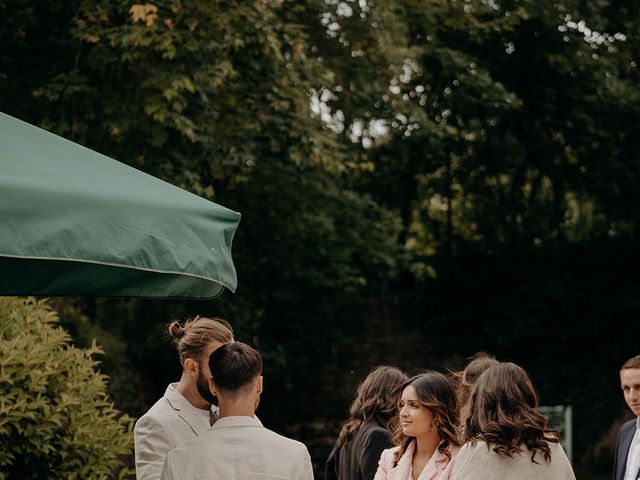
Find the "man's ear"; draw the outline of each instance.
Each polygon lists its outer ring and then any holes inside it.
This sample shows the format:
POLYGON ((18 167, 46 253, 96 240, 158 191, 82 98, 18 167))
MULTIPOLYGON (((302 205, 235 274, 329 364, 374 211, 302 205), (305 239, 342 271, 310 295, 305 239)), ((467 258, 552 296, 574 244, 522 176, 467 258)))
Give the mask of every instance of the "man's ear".
POLYGON ((261 394, 263 390, 263 377, 264 376, 260 375, 257 380, 256 383, 256 390, 257 394, 261 394))
POLYGON ((218 397, 217 388, 212 377, 210 377, 209 380, 209 389, 212 394, 217 397, 218 397))
POLYGON ((191 358, 186 358, 183 363, 183 369, 188 372, 192 374, 197 375, 199 366, 197 361, 191 358))

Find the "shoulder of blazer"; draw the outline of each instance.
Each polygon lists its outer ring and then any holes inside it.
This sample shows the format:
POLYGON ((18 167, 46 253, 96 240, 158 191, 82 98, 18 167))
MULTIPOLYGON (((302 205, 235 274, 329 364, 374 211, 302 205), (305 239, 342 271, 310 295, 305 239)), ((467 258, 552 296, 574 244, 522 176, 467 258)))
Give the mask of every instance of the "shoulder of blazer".
POLYGON ((383 435, 389 438, 389 444, 387 448, 392 447, 391 440, 391 434, 384 426, 380 425, 376 422, 364 422, 360 427, 354 434, 352 441, 358 444, 361 444, 365 446, 370 442, 372 437, 379 437, 383 435))
POLYGON ((396 453, 400 447, 396 446, 388 449, 383 450, 381 454, 380 463, 384 465, 387 470, 394 468, 395 458, 396 453))
POLYGON ((188 400, 183 396, 171 385, 169 385, 164 393, 163 397, 173 409, 179 411, 185 408, 188 404, 188 400))
POLYGON ((626 463, 627 457, 633 436, 637 419, 633 419, 624 423, 619 429, 616 444, 614 458, 614 479, 618 480, 622 480, 624 476, 624 471, 626 467, 626 463))
POLYGON ((191 438, 190 433, 197 437, 209 429, 208 423, 203 423, 202 419, 195 412, 194 408, 188 408, 190 405, 186 399, 169 384, 164 395, 155 403, 143 417, 154 420, 165 428, 172 435, 179 435, 179 438, 191 438))
POLYGON ((637 419, 631 419, 623 424, 620 428, 618 432, 617 447, 623 449, 629 446, 632 440, 634 432, 635 432, 637 419))
POLYGON ((634 430, 637 424, 637 417, 636 417, 624 423, 620 429, 622 431, 623 429, 628 430, 634 430))
POLYGON ((149 416, 158 419, 163 419, 176 417, 176 413, 185 408, 187 400, 183 397, 169 385, 163 395, 156 402, 143 416, 149 416))

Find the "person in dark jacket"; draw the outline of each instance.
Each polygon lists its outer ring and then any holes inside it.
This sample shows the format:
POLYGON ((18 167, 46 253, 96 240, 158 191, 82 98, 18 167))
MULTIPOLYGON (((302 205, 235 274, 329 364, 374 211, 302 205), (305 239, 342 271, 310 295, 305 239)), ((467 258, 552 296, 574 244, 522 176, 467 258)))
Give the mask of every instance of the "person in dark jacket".
POLYGON ((350 408, 350 416, 343 424, 337 441, 326 462, 325 475, 326 480, 370 480, 374 478, 382 451, 393 446, 391 436, 398 424, 398 404, 402 386, 409 379, 403 372, 396 368, 388 366, 381 366, 374 369, 357 389, 356 396, 350 408))
POLYGON ((635 417, 624 424, 619 430, 614 457, 614 480, 636 480, 640 478, 640 354, 626 361, 620 371, 621 386, 625 400, 635 417))

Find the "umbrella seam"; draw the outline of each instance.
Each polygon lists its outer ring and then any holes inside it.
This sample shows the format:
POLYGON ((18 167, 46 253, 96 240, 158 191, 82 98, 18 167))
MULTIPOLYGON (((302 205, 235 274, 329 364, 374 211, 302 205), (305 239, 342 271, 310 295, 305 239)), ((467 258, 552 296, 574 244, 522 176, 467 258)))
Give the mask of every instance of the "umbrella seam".
POLYGON ((41 256, 24 256, 0 253, 0 257, 14 258, 18 259, 39 260, 68 261, 91 264, 96 264, 106 266, 122 268, 131 268, 135 270, 139 270, 154 273, 166 274, 185 275, 191 277, 209 281, 216 283, 234 292, 234 289, 233 289, 221 281, 200 275, 177 271, 160 270, 136 266, 91 260, 87 260, 68 258, 47 257, 41 256))

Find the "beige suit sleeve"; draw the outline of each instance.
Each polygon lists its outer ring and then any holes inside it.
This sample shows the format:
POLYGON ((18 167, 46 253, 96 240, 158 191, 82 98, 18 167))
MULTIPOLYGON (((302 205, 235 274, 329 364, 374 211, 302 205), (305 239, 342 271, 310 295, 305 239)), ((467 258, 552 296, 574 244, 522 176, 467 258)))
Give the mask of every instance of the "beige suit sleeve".
POLYGON ((137 480, 159 480, 166 457, 168 453, 173 447, 169 434, 165 427, 158 421, 150 417, 143 416, 136 423, 134 430, 135 458, 136 474, 137 480))
POLYGON ((314 480, 313 468, 310 456, 306 446, 303 445, 303 449, 304 461, 301 475, 299 480, 314 480))
POLYGON ((160 480, 173 480, 174 478, 172 471, 170 458, 171 457, 167 456, 164 462, 161 473, 160 480))

